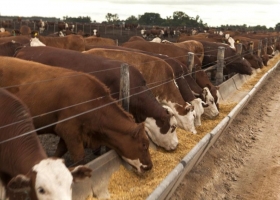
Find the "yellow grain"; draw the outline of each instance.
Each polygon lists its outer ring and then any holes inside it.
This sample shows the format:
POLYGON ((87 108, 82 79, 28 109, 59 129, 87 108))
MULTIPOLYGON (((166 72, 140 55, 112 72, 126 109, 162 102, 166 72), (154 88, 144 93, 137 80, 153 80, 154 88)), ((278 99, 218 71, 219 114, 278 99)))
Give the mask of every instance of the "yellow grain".
MULTIPOLYGON (((152 160, 154 165, 151 171, 146 172, 142 175, 139 175, 132 171, 128 170, 122 166, 113 174, 110 180, 108 188, 110 193, 111 197, 110 199, 117 200, 127 200, 131 199, 136 200, 142 200, 147 198, 156 188, 161 182, 174 168, 189 151, 208 133, 233 109, 236 103, 225 102, 222 104, 220 104, 220 112, 219 116, 214 119, 210 119, 206 117, 203 117, 202 122, 202 126, 197 127, 197 134, 195 135, 190 132, 185 131, 181 129, 177 129, 177 133, 179 141, 177 149, 171 152, 168 152, 160 148, 156 149, 158 150, 150 149, 152 160)), ((254 76, 244 84, 243 89, 252 88, 256 83, 262 76, 264 74, 275 65, 278 60, 280 60, 280 54, 269 61, 268 66, 261 69, 259 73, 254 76)), ((90 197, 85 200, 96 200, 96 198, 90 198, 90 197)))

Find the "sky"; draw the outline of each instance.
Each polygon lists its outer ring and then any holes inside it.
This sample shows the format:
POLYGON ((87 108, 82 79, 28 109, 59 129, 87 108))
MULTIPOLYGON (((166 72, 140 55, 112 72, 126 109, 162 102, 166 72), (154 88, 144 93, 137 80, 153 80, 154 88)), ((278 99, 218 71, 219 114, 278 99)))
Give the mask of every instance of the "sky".
POLYGON ((64 16, 74 17, 85 16, 90 16, 92 21, 101 22, 106 20, 105 16, 109 13, 118 15, 120 20, 124 20, 133 15, 136 17, 145 13, 158 13, 164 20, 167 17, 173 16, 173 12, 177 11, 181 11, 189 16, 194 18, 198 15, 206 25, 214 27, 227 24, 232 25, 241 25, 245 24, 248 26, 264 25, 268 28, 273 27, 280 22, 279 11, 280 13, 280 0, 147 0, 66 0, 18 0, 6 1, 8 0, 0 2, 0 15, 17 16, 29 17, 30 16, 57 17, 62 20, 64 16))

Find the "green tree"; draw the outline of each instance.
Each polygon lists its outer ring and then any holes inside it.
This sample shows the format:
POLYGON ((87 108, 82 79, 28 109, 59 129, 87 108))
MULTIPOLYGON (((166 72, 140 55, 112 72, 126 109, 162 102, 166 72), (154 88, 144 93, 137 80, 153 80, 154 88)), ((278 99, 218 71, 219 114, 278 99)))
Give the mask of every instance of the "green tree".
POLYGON ((111 23, 109 22, 114 22, 119 21, 119 17, 118 14, 107 13, 105 17, 107 21, 107 22, 111 23))
POLYGON ((126 19, 125 22, 128 23, 133 23, 137 24, 138 23, 138 19, 133 15, 132 15, 126 19))
POLYGON ((160 25, 162 22, 162 17, 161 19, 160 14, 156 13, 144 13, 144 15, 141 15, 139 19, 139 23, 141 24, 148 25, 160 25))
POLYGON ((176 11, 174 12, 173 13, 173 19, 176 20, 182 20, 187 19, 190 17, 188 15, 181 11, 176 11))
POLYGON ((91 18, 89 16, 85 16, 73 17, 63 16, 63 20, 67 22, 72 22, 85 23, 89 23, 91 22, 91 18))
POLYGON ((277 23, 275 27, 275 31, 278 31, 279 33, 280 29, 280 23, 277 23))

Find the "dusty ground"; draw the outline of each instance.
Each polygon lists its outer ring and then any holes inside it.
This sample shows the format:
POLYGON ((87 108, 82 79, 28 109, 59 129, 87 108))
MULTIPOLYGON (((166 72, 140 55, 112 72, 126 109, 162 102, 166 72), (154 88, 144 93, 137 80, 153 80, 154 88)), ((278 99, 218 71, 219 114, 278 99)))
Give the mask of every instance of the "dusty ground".
POLYGON ((262 88, 241 112, 215 144, 205 156, 200 164, 195 167, 185 178, 174 194, 171 200, 200 200, 225 199, 230 200, 234 199, 241 200, 275 200, 280 199, 280 104, 280 68, 278 68, 273 76, 267 80, 262 88))

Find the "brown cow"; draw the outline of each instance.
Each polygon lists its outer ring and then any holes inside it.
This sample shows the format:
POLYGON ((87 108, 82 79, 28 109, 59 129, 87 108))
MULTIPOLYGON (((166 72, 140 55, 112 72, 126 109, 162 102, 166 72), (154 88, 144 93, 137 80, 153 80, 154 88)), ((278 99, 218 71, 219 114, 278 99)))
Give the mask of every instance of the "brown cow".
MULTIPOLYGON (((190 92, 194 93, 196 97, 199 97, 202 101, 206 103, 207 104, 202 103, 204 107, 204 114, 209 117, 212 118, 218 115, 219 113, 215 104, 214 98, 215 99, 217 100, 217 95, 215 92, 215 98, 213 97, 211 93, 207 91, 209 89, 207 88, 203 88, 203 89, 199 86, 197 84, 194 79, 192 82, 189 78, 188 83, 185 82, 185 77, 190 77, 190 74, 187 68, 188 67, 184 65, 178 61, 167 56, 153 53, 135 49, 128 48, 120 46, 94 46, 93 49, 102 48, 110 49, 114 49, 132 52, 135 52, 150 55, 148 56, 153 56, 161 59, 168 63, 172 69, 175 77, 175 80, 177 84, 181 94, 185 101, 191 103, 195 98, 190 92), (191 87, 192 91, 188 91, 191 87), (183 76, 184 78, 181 77, 183 76)), ((199 125, 199 117, 202 109, 199 110, 198 106, 194 106, 197 115, 195 119, 195 125, 199 125)), ((204 81, 207 82, 208 78, 204 81)))
MULTIPOLYGON (((224 37, 220 35, 216 34, 209 34, 209 36, 207 37, 186 36, 183 36, 179 39, 177 40, 184 41, 189 41, 193 40, 200 41, 213 42, 223 45, 226 43, 230 45, 230 47, 236 50, 236 44, 233 38, 226 34, 226 36, 224 37)), ((251 64, 252 68, 258 69, 256 68, 262 68, 262 62, 260 58, 253 54, 247 53, 249 52, 248 47, 246 47, 243 43, 243 47, 242 56, 251 64), (245 47, 247 48, 244 48, 245 47)), ((209 51, 211 51, 210 49, 209 51)), ((205 52, 204 53, 205 55, 205 52)))
POLYGON ((11 37, 6 37, 0 38, 0 44, 1 44, 14 41, 14 42, 19 43, 23 45, 27 45, 31 42, 30 41, 31 38, 27 36, 9 36, 11 37))
POLYGON ((34 128, 31 116, 30 115, 29 110, 23 102, 18 98, 1 87, 0 92, 0 149, 0 180, 8 190, 5 191, 6 195, 1 194, 1 199, 6 199, 7 196, 10 200, 28 199, 37 200, 49 199, 56 200, 66 199, 68 200, 72 199, 72 191, 71 186, 73 181, 80 180, 91 176, 91 169, 84 166, 78 166, 71 169, 67 169, 62 159, 54 158, 48 158, 38 137, 34 128))
POLYGON ((25 35, 30 36, 31 32, 30 26, 29 28, 27 25, 23 25, 19 28, 21 29, 19 30, 21 35, 25 35))
POLYGON ((156 29, 155 28, 148 30, 142 29, 141 32, 143 38, 147 38, 147 39, 151 37, 162 37, 162 36, 164 33, 164 31, 160 29, 156 29))
MULTIPOLYGON (((114 98, 119 99, 120 83, 120 66, 124 63, 122 62, 108 59, 98 56, 84 54, 74 51, 48 47, 29 47, 19 50, 16 56, 23 59, 30 60, 54 66, 59 66, 78 71, 82 71, 88 73, 90 73, 104 83, 110 88, 111 94, 114 98), (71 58, 71 60, 66 61, 64 58, 71 58)), ((129 69, 130 76, 133 77, 130 81, 130 88, 131 86, 130 94, 131 96, 129 100, 129 112, 131 112, 137 122, 155 121, 155 125, 152 127, 145 130, 153 134, 159 135, 163 134, 166 135, 173 132, 177 125, 170 119, 173 118, 172 113, 167 112, 156 100, 154 96, 146 85, 146 83, 142 75, 134 66, 130 66, 129 69)), ((174 145, 167 147, 171 149, 176 147, 173 142, 174 145)))
POLYGON ((10 57, 14 56, 16 51, 23 47, 23 45, 19 43, 14 42, 13 40, 12 42, 8 42, 6 43, 0 44, 0 56, 10 56, 10 57))
POLYGON ((237 54, 235 50, 229 47, 229 45, 225 44, 212 42, 200 41, 203 44, 205 53, 204 55, 203 64, 203 68, 206 68, 215 64, 217 60, 218 48, 220 47, 224 47, 225 51, 224 52, 225 68, 228 72, 229 73, 238 73, 243 74, 250 75, 253 73, 252 68, 249 62, 241 56, 237 54))
POLYGON ((131 36, 127 42, 141 41, 145 41, 146 40, 142 37, 138 36, 132 36, 132 38, 131 36))
POLYGON ((100 37, 92 36, 84 38, 85 43, 86 47, 87 50, 90 47, 88 46, 99 45, 111 45, 116 46, 116 42, 113 39, 100 37))
POLYGON ((3 37, 7 37, 12 36, 11 32, 7 31, 3 31, 5 32, 0 32, 0 38, 3 37))
MULTIPOLYGON (((105 85, 92 76, 82 73, 56 67, 52 67, 35 62, 27 61, 17 58, 1 57, 0 69, 1 73, 1 87, 5 88, 20 98, 28 107, 32 116, 38 116, 33 119, 34 126, 38 129, 38 134, 51 133, 59 136, 60 140, 55 156, 60 157, 68 150, 74 162, 77 163, 83 160, 85 147, 94 149, 100 145, 104 145, 115 150, 120 156, 140 172, 152 169, 152 163, 149 151, 149 141, 145 132, 144 123, 136 124, 133 118, 129 113, 125 112, 111 96, 105 85)), ((28 47, 34 49, 40 47, 28 47)))
POLYGON ((194 54, 198 56, 198 57, 202 64, 203 60, 204 54, 204 48, 202 43, 196 40, 186 40, 188 41, 184 41, 175 43, 170 43, 172 44, 179 47, 183 48, 189 51, 189 52, 193 52, 194 54))
MULTIPOLYGON (((176 88, 175 79, 171 67, 164 61, 158 58, 144 54, 128 51, 119 50, 101 49, 93 49, 83 53, 106 57, 112 59, 120 60, 124 62, 134 66, 138 68, 143 75, 149 87, 150 87, 157 99, 161 104, 169 106, 173 111, 177 120, 179 127, 185 130, 193 132, 195 135, 196 131, 194 125, 194 114, 190 108, 190 104, 186 103, 177 87, 176 88), (162 73, 156 73, 156 71, 160 71, 162 73), (158 76, 154 76, 155 73, 158 76)), ((197 106, 201 106, 201 102, 199 102, 197 106)), ((200 113, 200 115, 204 112, 200 113)))
POLYGON ((208 78, 207 74, 202 70, 200 70, 195 72, 196 74, 196 81, 198 85, 202 88, 206 88, 205 87, 209 88, 209 92, 213 95, 215 103, 218 109, 219 109, 219 104, 221 97, 220 93, 219 92, 219 86, 214 86, 208 78))
MULTIPOLYGON (((68 49, 77 51, 81 51, 80 52, 85 50, 85 45, 83 37, 79 35, 68 35, 64 37, 50 37, 38 35, 34 31, 31 33, 33 38, 35 38, 35 37, 42 43, 47 46, 55 47, 57 48, 68 49)), ((36 45, 36 43, 30 45, 39 46, 41 45, 36 45)), ((33 42, 35 42, 34 40, 33 42)))
MULTIPOLYGON (((244 44, 245 47, 247 52, 249 51, 249 48, 252 42, 254 46, 253 53, 256 55, 258 51, 259 42, 262 41, 262 45, 263 45, 261 49, 261 55, 260 55, 262 59, 264 65, 267 66, 267 63, 270 58, 272 58, 273 57, 268 54, 266 49, 264 49, 264 38, 257 38, 259 39, 249 37, 246 35, 247 36, 242 35, 238 35, 234 37, 235 42, 244 44)), ((272 47, 268 45, 267 48, 271 49, 272 47)))
POLYGON ((17 36, 21 35, 20 30, 16 29, 15 29, 11 31, 11 33, 13 36, 17 36))
MULTIPOLYGON (((188 55, 188 50, 178 47, 174 45, 167 44, 161 43, 150 42, 144 41, 146 42, 140 41, 137 41, 133 42, 127 42, 121 45, 124 47, 142 50, 145 51, 160 54, 167 55, 172 58, 176 59, 186 65, 187 65, 188 55)), ((194 59, 194 66, 197 68, 201 68, 201 63, 198 57, 195 54, 194 59)))

